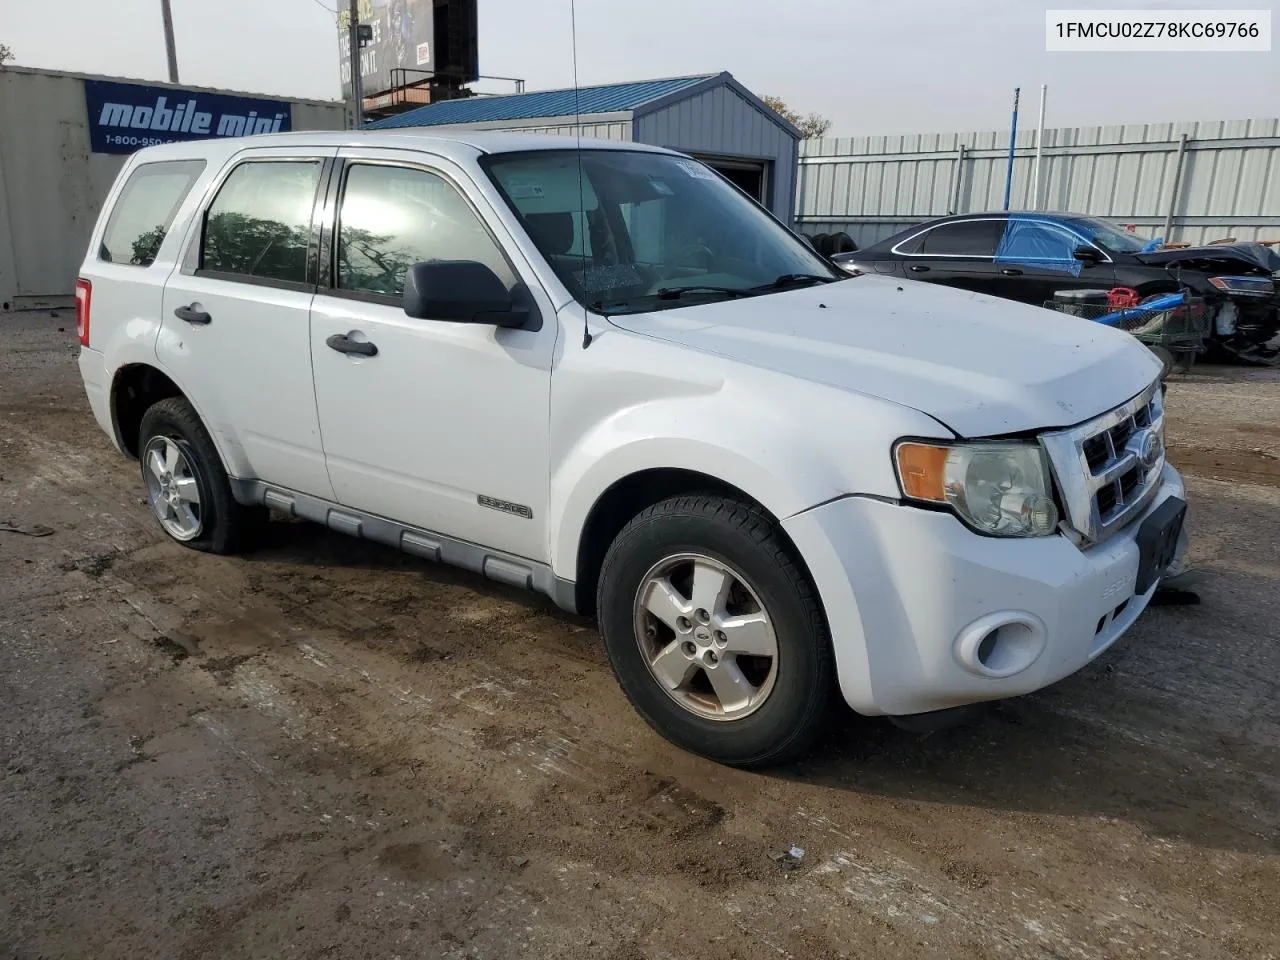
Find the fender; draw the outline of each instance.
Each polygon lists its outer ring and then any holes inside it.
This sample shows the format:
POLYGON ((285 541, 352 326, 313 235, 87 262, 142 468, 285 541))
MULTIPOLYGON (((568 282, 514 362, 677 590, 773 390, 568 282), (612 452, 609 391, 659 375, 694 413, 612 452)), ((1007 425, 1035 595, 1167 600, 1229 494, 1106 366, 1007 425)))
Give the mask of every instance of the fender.
POLYGON ((611 486, 630 475, 659 467, 689 470, 717 478, 747 493, 780 520, 822 501, 849 492, 849 483, 842 466, 781 417, 779 409, 729 390, 697 399, 685 396, 653 401, 627 408, 591 427, 559 460, 551 481, 548 534, 553 571, 566 580, 576 580, 581 535, 592 508, 611 486), (737 422, 743 427, 736 431, 724 430, 724 425, 737 422))
POLYGON ((116 336, 109 339, 104 352, 104 365, 109 374, 108 402, 114 436, 113 441, 123 454, 116 414, 116 393, 121 370, 127 366, 142 365, 152 367, 165 375, 177 386, 208 430, 228 475, 234 478, 248 476, 248 465, 237 442, 212 428, 202 404, 188 391, 184 381, 158 359, 155 345, 161 326, 159 322, 142 318, 134 318, 117 328, 116 336))

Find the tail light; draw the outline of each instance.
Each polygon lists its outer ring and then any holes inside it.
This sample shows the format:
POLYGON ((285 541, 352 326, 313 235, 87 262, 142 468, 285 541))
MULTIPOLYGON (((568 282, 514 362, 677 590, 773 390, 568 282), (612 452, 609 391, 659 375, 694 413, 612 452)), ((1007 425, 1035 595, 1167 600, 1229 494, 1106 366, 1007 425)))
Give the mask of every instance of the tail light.
POLYGON ((89 280, 81 278, 76 281, 75 293, 76 305, 76 320, 77 332, 81 345, 88 346, 90 334, 90 313, 92 286, 89 280))

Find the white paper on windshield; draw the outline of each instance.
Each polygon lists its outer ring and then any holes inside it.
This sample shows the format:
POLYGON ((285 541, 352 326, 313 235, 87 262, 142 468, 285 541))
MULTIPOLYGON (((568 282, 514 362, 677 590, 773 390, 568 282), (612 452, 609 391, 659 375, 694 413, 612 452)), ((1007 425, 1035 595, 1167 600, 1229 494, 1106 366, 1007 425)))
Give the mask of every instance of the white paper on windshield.
POLYGON ((716 179, 715 174, 708 168, 701 164, 691 160, 680 159, 675 162, 687 173, 693 178, 713 180, 716 179))

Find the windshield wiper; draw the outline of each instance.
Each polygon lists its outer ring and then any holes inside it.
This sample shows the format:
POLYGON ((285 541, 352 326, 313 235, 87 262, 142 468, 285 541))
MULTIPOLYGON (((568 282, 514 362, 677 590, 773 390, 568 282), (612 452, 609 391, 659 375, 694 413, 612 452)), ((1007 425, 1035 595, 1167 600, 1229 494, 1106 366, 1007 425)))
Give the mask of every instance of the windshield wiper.
POLYGON ((758 292, 755 288, 735 288, 707 285, 691 285, 680 287, 665 287, 658 290, 655 295, 658 299, 665 300, 679 299, 687 294, 722 294, 734 297, 746 297, 758 292))
POLYGON ((833 282, 839 278, 807 274, 791 273, 781 275, 770 282, 751 288, 755 291, 778 290, 795 287, 833 282))

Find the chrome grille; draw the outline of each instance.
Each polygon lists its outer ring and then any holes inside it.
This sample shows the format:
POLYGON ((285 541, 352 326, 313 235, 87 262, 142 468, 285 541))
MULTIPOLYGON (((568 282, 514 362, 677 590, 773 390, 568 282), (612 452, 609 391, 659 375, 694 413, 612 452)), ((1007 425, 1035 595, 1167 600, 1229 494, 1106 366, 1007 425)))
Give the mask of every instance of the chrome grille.
POLYGON ((1082 425, 1041 435, 1064 503, 1066 524, 1084 539, 1096 543, 1108 538, 1140 513, 1156 492, 1165 460, 1163 397, 1158 380, 1131 401, 1082 425))

